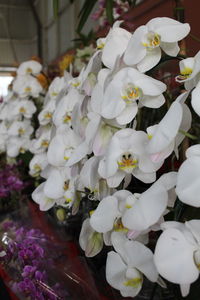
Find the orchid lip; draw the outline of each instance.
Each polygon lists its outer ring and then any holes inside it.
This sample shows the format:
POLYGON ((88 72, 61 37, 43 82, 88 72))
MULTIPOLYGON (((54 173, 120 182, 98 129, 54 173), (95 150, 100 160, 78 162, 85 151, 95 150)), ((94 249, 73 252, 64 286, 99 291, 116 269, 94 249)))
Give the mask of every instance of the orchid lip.
POLYGON ((143 46, 150 50, 156 48, 160 46, 161 38, 159 34, 155 33, 150 31, 146 34, 145 39, 142 43, 143 46))
POLYGON ((124 284, 124 285, 128 287, 132 287, 136 288, 141 285, 142 279, 143 278, 137 277, 130 279, 122 283, 124 284))
POLYGON ((175 80, 178 82, 183 82, 190 78, 191 75, 193 71, 193 69, 188 67, 186 67, 182 70, 181 71, 179 75, 175 77, 175 80))
POLYGON ((130 153, 126 153, 122 155, 120 159, 117 163, 118 163, 118 168, 122 170, 131 170, 137 167, 138 165, 138 160, 134 158, 132 154, 130 153))
POLYGON ((136 86, 132 83, 129 83, 125 85, 122 90, 121 96, 122 98, 127 104, 132 103, 132 102, 140 99, 142 95, 142 92, 140 88, 136 86))

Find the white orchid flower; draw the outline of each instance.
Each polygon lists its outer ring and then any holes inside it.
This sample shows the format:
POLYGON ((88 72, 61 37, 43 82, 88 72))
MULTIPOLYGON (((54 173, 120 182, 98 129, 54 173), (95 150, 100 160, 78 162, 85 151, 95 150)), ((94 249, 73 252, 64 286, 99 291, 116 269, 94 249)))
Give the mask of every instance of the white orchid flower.
POLYGON ((90 221, 91 226, 98 232, 103 233, 105 233, 112 230, 129 232, 128 231, 128 229, 124 227, 121 221, 121 218, 127 208, 130 204, 130 203, 126 201, 132 194, 129 191, 125 190, 121 190, 116 192, 112 195, 106 197, 101 200, 98 206, 91 216, 90 221))
POLYGON ((117 131, 112 138, 104 156, 100 163, 98 171, 101 177, 107 179, 107 182, 110 187, 117 187, 123 179, 125 177, 131 177, 131 174, 140 180, 146 183, 150 183, 156 180, 156 176, 155 171, 162 165, 159 163, 153 163, 150 158, 145 149, 145 145, 148 143, 148 139, 147 135, 142 131, 137 131, 133 129, 128 129, 128 128, 117 131))
POLYGON ((39 153, 34 155, 29 164, 29 174, 34 177, 36 177, 40 175, 40 174, 47 166, 48 165, 47 156, 46 152, 42 152, 44 153, 39 153))
POLYGON ((111 70, 107 69, 108 68, 104 68, 100 70, 97 77, 97 82, 93 89, 91 96, 91 107, 92 111, 97 112, 95 113, 101 114, 101 110, 102 102, 104 96, 104 92, 106 84, 108 80, 109 76, 112 73, 111 70))
POLYGON ((90 96, 91 94, 91 92, 96 82, 96 77, 101 68, 101 55, 102 55, 101 51, 96 51, 90 59, 87 65, 82 68, 78 76, 73 78, 69 81, 69 84, 73 87, 79 90, 86 95, 90 96))
POLYGON ((31 144, 30 151, 35 154, 41 153, 46 151, 48 148, 50 142, 51 136, 51 128, 48 124, 47 126, 40 126, 36 132, 36 138, 34 139, 32 139, 31 144))
POLYGON ((200 51, 194 56, 196 57, 191 57, 181 60, 179 64, 180 68, 180 75, 177 76, 176 79, 177 82, 184 83, 186 90, 190 91, 194 89, 191 94, 191 104, 195 112, 200 116, 200 107, 199 103, 200 87, 200 51))
POLYGON ((9 106, 7 102, 3 102, 1 103, 0 104, 0 120, 7 120, 11 119, 12 121, 13 117, 13 116, 7 112, 10 110, 8 108, 9 106))
POLYGON ((146 230, 150 227, 157 223, 166 211, 167 206, 173 206, 174 198, 172 200, 168 193, 176 184, 176 179, 177 175, 176 172, 170 172, 163 175, 148 189, 144 193, 140 194, 134 194, 129 196, 126 200, 127 205, 125 206, 128 208, 124 213, 122 217, 122 224, 130 230, 142 231, 146 230))
POLYGON ((18 117, 22 116, 28 119, 31 119, 33 114, 36 112, 36 107, 33 101, 26 99, 22 100, 16 100, 15 103, 12 103, 12 109, 11 113, 13 117, 18 117))
POLYGON ((66 81, 64 77, 55 77, 53 81, 51 83, 49 87, 48 94, 50 97, 50 99, 54 99, 55 100, 62 90, 66 87, 67 87, 66 81))
POLYGON ((183 24, 175 20, 165 17, 159 18, 159 17, 151 20, 145 25, 138 27, 133 34, 130 40, 124 55, 124 61, 126 64, 131 66, 136 65, 139 71, 144 72, 148 71, 152 68, 160 61, 161 55, 161 49, 167 54, 171 56, 177 56, 180 49, 177 42, 181 40, 186 37, 190 30, 189 24, 185 23, 183 24))
POLYGON ((54 168, 56 167, 52 168, 46 182, 45 183, 44 188, 44 192, 46 196, 50 198, 55 199, 63 198, 65 191, 68 189, 69 185, 68 181, 69 181, 71 177, 69 168, 54 168))
POLYGON ((111 239, 116 252, 112 251, 108 253, 106 265, 106 278, 109 284, 116 289, 118 289, 123 297, 134 297, 138 294, 142 287, 143 279, 144 274, 150 281, 155 282, 158 280, 158 274, 153 261, 153 253, 147 247, 140 243, 136 241, 130 241, 124 237, 119 235, 115 236, 114 233, 111 235, 111 239))
POLYGON ((107 119, 111 119, 115 118, 119 124, 125 124, 129 123, 133 120, 136 115, 138 110, 137 101, 143 106, 157 108, 164 104, 165 100, 162 94, 166 89, 166 85, 161 82, 141 73, 135 69, 128 67, 119 71, 108 85, 106 89, 103 97, 101 115, 107 119))
POLYGON ((77 147, 80 143, 80 137, 76 135, 74 131, 66 125, 62 125, 57 129, 56 134, 52 139, 49 146, 47 154, 49 163, 53 165, 54 166, 59 167, 66 166, 67 162, 71 157, 73 153, 77 148, 77 147))
POLYGON ((10 136, 8 139, 6 144, 7 154, 10 157, 15 157, 19 155, 20 153, 24 153, 30 148, 30 144, 31 142, 29 138, 29 136, 24 136, 20 137, 16 136, 10 136))
POLYGON ((17 137, 29 136, 31 135, 34 129, 33 128, 30 121, 25 119, 24 121, 14 121, 11 125, 8 130, 8 135, 11 136, 19 136, 17 137))
POLYGON ((190 128, 192 119, 191 114, 189 109, 184 102, 188 96, 188 92, 182 94, 174 101, 165 115, 158 125, 151 126, 147 130, 149 137, 149 141, 146 146, 147 151, 151 156, 152 162, 162 162, 167 157, 174 151, 178 157, 178 147, 183 140, 185 136, 180 131, 185 131, 187 132, 190 128))
POLYGON ((36 188, 32 194, 32 199, 38 204, 41 211, 46 211, 53 207, 55 205, 56 201, 55 199, 50 198, 45 195, 44 190, 45 183, 46 182, 42 183, 36 188))
POLYGON ((77 213, 79 207, 80 201, 80 197, 81 195, 77 191, 80 185, 78 183, 78 176, 73 176, 73 179, 72 176, 72 170, 69 168, 63 167, 65 168, 59 168, 51 167, 51 168, 48 173, 48 176, 43 189, 44 193, 47 197, 51 199, 55 199, 57 204, 60 206, 70 208, 72 207, 72 213, 73 215, 77 213))
POLYGON ((94 199, 102 200, 105 197, 109 195, 113 192, 111 188, 108 187, 106 180, 101 178, 98 173, 98 167, 100 159, 97 157, 93 156, 85 162, 80 172, 80 176, 79 180, 83 187, 89 189, 94 195, 94 199))
POLYGON ((120 21, 116 21, 113 26, 110 30, 106 38, 106 40, 104 40, 105 44, 102 48, 102 61, 104 65, 110 69, 113 69, 115 65, 116 61, 119 56, 121 57, 124 53, 131 38, 131 33, 124 29, 119 27, 122 22, 120 21))
POLYGON ((102 54, 101 51, 98 51, 94 53, 94 54, 90 59, 86 67, 82 73, 80 85, 76 86, 79 88, 87 95, 90 96, 94 86, 95 86, 96 82, 97 75, 99 71, 100 71, 102 66, 101 59, 102 54))
POLYGON ((40 125, 46 125, 52 122, 52 117, 56 107, 56 103, 54 99, 53 99, 49 101, 41 111, 38 115, 38 118, 40 125))
POLYGON ((26 61, 22 63, 21 63, 17 70, 17 75, 29 75, 31 74, 36 75, 40 73, 42 69, 42 65, 38 62, 33 60, 28 60, 30 61, 26 61))
POLYGON ((108 120, 104 119, 99 115, 97 113, 91 112, 88 115, 89 122, 88 122, 85 133, 86 142, 92 150, 95 156, 100 156, 104 155, 108 145, 112 137, 117 131, 121 129, 122 125, 121 127, 115 120, 108 120))
POLYGON ((200 256, 200 220, 191 220, 184 224, 176 222, 169 222, 163 223, 162 227, 164 231, 159 238, 156 245, 154 259, 157 269, 161 276, 170 281, 177 284, 180 284, 182 295, 186 297, 189 292, 190 288, 190 284, 197 280, 199 276, 200 256))
POLYGON ((81 232, 80 233, 79 238, 79 242, 80 246, 85 253, 86 257, 92 257, 98 254, 102 249, 104 244, 103 241, 103 234, 97 232, 91 227, 89 218, 87 218, 82 224, 81 232))
POLYGON ((78 102, 74 107, 72 113, 71 124, 72 122, 72 127, 76 134, 82 138, 83 140, 85 137, 85 132, 87 125, 89 121, 88 116, 88 104, 89 100, 88 97, 85 97, 82 102, 78 102))
POLYGON ((168 193, 176 184, 176 172, 172 172, 165 174, 146 191, 141 194, 136 193, 134 194, 125 190, 116 191, 112 196, 105 197, 99 204, 97 208, 92 215, 90 221, 93 228, 98 232, 107 232, 111 230, 125 232, 131 238, 136 238, 157 223, 158 223, 162 216, 165 212, 168 204, 173 200, 168 193))
POLYGON ((6 143, 8 138, 7 129, 6 125, 4 121, 0 122, 0 153, 4 152, 6 149, 6 143))
POLYGON ((70 128, 71 125, 72 113, 72 111, 76 103, 82 103, 84 96, 85 95, 80 94, 78 90, 74 88, 70 88, 68 93, 64 96, 63 97, 58 104, 55 111, 53 115, 53 121, 54 123, 57 127, 63 124, 68 124, 70 128))
POLYGON ((194 88, 196 86, 200 79, 200 51, 193 57, 189 57, 180 61, 179 63, 180 73, 177 77, 176 75, 176 81, 182 83, 184 83, 186 90, 190 90, 194 88))
POLYGON ((177 181, 176 192, 179 198, 182 202, 195 207, 200 207, 200 198, 199 193, 200 175, 200 145, 197 144, 187 149, 186 154, 187 159, 184 161, 178 171, 177 181))
POLYGON ((34 77, 30 75, 26 75, 28 76, 19 76, 14 80, 13 87, 13 91, 17 93, 21 98, 23 98, 31 96, 34 98, 37 98, 42 91, 43 89, 38 80, 34 77))

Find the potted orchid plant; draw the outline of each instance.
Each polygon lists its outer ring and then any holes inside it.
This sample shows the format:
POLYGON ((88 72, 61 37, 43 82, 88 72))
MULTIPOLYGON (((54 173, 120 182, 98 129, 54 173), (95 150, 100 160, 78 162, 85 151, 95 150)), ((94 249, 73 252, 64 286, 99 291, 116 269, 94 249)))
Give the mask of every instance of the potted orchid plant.
POLYGON ((192 138, 193 143, 199 139, 188 132, 192 125, 192 115, 200 116, 199 96, 200 92, 200 51, 194 57, 184 58, 178 55, 180 50, 178 43, 187 36, 190 30, 190 25, 165 17, 151 19, 146 25, 141 26, 131 33, 121 27, 121 21, 116 21, 106 37, 98 39, 95 52, 77 77, 73 77, 71 73, 65 72, 64 76, 55 78, 51 84, 45 97, 43 108, 38 117, 40 126, 37 135, 31 145, 31 150, 34 155, 30 163, 30 174, 34 176, 40 175, 44 181, 32 192, 32 198, 39 206, 40 210, 47 211, 53 207, 60 222, 64 222, 81 212, 82 216, 79 243, 87 257, 94 257, 106 246, 107 254, 105 273, 107 282, 121 293, 122 297, 136 297, 141 290, 145 279, 165 288, 169 282, 179 285, 183 298, 189 294, 191 284, 196 281, 199 275, 200 255, 200 220, 189 217, 182 223, 181 215, 184 206, 200 207, 200 200, 198 194, 199 180, 200 146, 196 144, 189 147, 185 153, 186 157, 185 161, 178 160, 180 167, 176 169, 163 168, 165 161, 175 155, 177 159, 182 155, 184 138, 192 138), (179 61, 180 74, 176 76, 176 82, 181 86, 179 95, 170 102, 164 116, 158 112, 167 101, 167 84, 153 77, 151 71, 162 63, 161 58, 173 59, 178 56, 179 61), (146 109, 153 112, 158 111, 157 123, 149 124, 144 120, 142 112, 146 109), (155 243, 149 243, 153 234, 155 243), (144 129, 143 122, 147 125, 144 129))

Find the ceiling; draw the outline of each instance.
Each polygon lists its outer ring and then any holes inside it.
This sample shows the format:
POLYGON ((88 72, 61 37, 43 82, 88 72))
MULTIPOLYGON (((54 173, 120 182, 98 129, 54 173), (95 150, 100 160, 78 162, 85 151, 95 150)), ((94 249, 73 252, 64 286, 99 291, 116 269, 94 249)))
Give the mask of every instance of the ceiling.
POLYGON ((37 31, 37 23, 34 14, 33 8, 37 1, 27 0, 0 0, 0 68, 4 67, 12 67, 16 65, 30 57, 33 53, 37 53, 37 40, 38 36, 37 31))

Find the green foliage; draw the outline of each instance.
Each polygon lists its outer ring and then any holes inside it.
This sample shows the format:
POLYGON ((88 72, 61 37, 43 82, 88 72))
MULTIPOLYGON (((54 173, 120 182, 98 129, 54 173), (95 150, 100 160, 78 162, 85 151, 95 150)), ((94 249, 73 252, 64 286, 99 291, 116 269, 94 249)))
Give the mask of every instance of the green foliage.
POLYGON ((111 0, 107 0, 106 3, 106 12, 107 18, 110 24, 112 25, 114 20, 113 13, 113 2, 115 1, 111 0))
POLYGON ((94 40, 95 42, 95 34, 93 30, 91 30, 88 34, 84 34, 80 32, 78 33, 79 37, 80 38, 78 38, 71 40, 79 44, 81 43, 82 44, 85 46, 88 46, 91 42, 92 41, 94 40))
POLYGON ((56 19, 58 15, 59 7, 59 0, 53 0, 53 6, 54 18, 56 19))
POLYGON ((85 1, 82 7, 80 13, 79 11, 79 16, 80 20, 77 28, 77 32, 80 33, 88 18, 93 8, 98 0, 85 0, 85 1))

